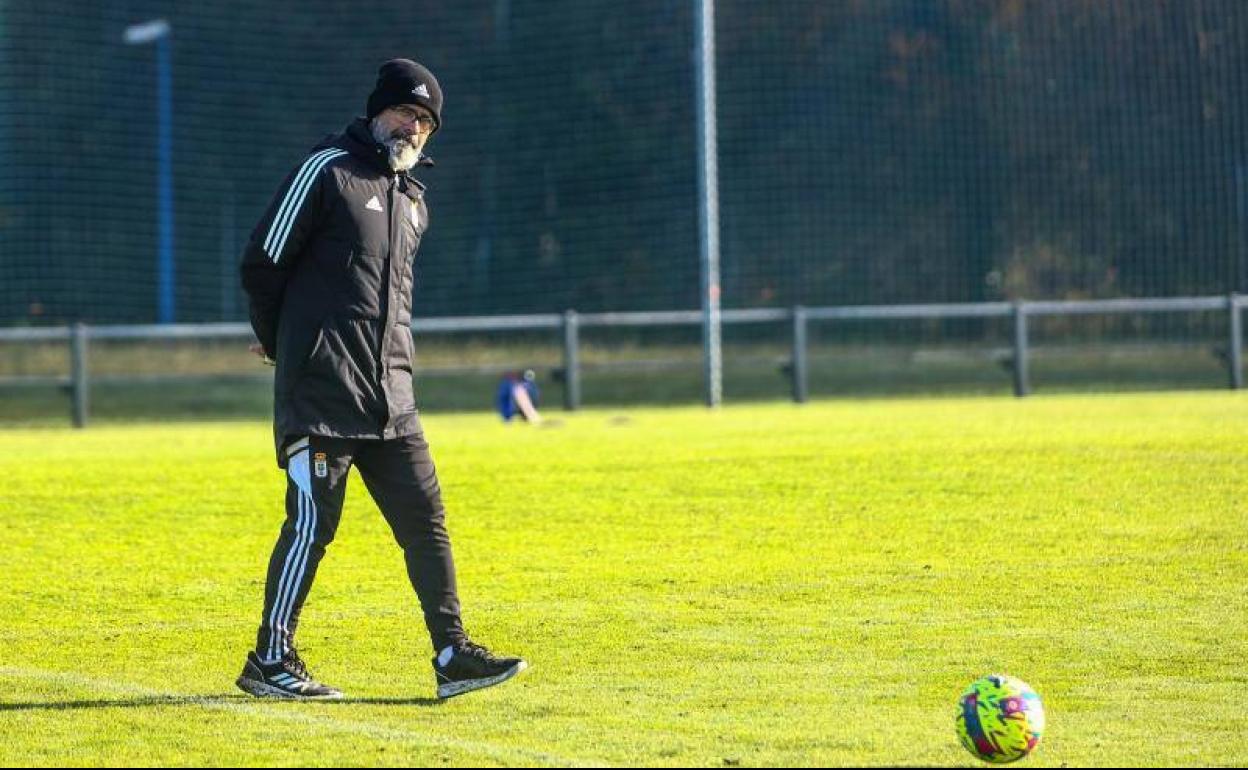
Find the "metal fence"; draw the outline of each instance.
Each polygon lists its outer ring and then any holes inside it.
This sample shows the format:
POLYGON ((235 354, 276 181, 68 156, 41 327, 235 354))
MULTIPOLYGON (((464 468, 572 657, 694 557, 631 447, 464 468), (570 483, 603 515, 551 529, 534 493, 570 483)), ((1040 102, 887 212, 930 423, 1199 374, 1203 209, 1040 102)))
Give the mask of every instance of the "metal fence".
MULTIPOLYGON (((1028 320, 1043 317, 1129 314, 1226 313, 1228 386, 1234 390, 1243 388, 1243 308, 1248 305, 1248 297, 1234 294, 1223 296, 1066 301, 1035 301, 972 303, 740 309, 723 311, 723 324, 789 324, 791 332, 791 354, 786 369, 791 381, 791 397, 798 404, 809 400, 808 327, 814 320, 853 323, 905 320, 1012 319, 1011 361, 1014 394, 1020 398, 1031 392, 1028 320)), ((557 336, 562 352, 563 407, 576 411, 582 403, 580 336, 583 329, 698 326, 703 321, 700 310, 647 312, 579 313, 571 309, 561 314, 542 314, 416 319, 412 325, 414 334, 510 331, 548 331, 557 336)), ((91 341, 116 340, 190 340, 252 338, 252 329, 245 323, 90 326, 83 324, 63 327, 0 329, 0 342, 16 343, 63 342, 70 346, 70 375, 62 377, 0 377, 0 385, 64 387, 71 395, 73 425, 83 428, 88 422, 92 378, 87 361, 91 341)), ((126 375, 110 375, 110 382, 193 379, 199 375, 173 374, 139 378, 126 375)))

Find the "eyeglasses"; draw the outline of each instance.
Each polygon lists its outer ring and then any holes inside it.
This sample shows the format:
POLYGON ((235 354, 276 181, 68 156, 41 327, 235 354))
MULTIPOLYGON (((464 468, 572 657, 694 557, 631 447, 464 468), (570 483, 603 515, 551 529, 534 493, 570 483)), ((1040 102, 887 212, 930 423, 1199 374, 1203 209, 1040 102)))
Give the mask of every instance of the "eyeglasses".
POLYGON ((415 123, 422 132, 428 132, 432 130, 435 125, 435 120, 433 116, 426 112, 416 110, 410 107, 400 105, 392 108, 396 116, 404 123, 415 123))

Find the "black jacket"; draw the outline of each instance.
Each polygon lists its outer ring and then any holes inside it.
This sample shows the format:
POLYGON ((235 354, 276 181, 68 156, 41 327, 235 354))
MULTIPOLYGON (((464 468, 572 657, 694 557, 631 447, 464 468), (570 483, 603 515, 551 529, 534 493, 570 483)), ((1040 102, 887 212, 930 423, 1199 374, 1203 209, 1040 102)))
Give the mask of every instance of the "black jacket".
POLYGON ((307 434, 360 438, 393 438, 418 431, 412 376, 413 341, 410 330, 413 260, 428 222, 423 186, 406 174, 395 174, 388 165, 386 150, 373 141, 365 119, 354 120, 344 133, 326 139, 288 176, 252 234, 241 263, 242 284, 249 297, 251 324, 266 354, 276 361, 274 426, 280 464, 284 464, 281 448, 290 438, 307 434))

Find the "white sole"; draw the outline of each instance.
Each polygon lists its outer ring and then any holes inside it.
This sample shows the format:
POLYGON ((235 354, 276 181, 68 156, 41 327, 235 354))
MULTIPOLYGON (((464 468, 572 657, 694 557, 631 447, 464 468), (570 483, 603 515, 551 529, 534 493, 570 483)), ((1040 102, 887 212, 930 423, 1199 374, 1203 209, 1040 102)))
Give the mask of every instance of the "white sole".
POLYGON ((528 667, 526 662, 522 660, 502 673, 493 677, 453 682, 439 685, 437 694, 439 699, 445 699, 461 695, 465 693, 499 684, 515 676, 528 667))
POLYGON ((304 695, 293 693, 271 685, 245 677, 239 677, 236 681, 236 685, 245 692, 259 698, 273 698, 293 700, 336 700, 345 698, 342 693, 327 695, 304 695))

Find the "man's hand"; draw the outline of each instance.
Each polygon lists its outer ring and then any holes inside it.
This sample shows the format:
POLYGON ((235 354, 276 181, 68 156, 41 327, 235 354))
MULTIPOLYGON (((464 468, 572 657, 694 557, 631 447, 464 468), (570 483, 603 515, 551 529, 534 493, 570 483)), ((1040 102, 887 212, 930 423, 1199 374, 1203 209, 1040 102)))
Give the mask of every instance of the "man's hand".
POLYGON ((258 342, 254 342, 249 345, 249 351, 259 356, 264 363, 271 366, 275 365, 275 360, 267 356, 264 351, 263 346, 258 342))

